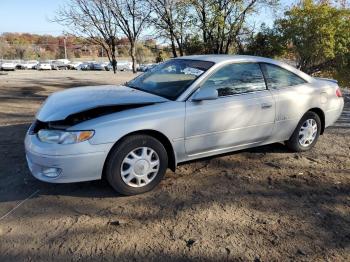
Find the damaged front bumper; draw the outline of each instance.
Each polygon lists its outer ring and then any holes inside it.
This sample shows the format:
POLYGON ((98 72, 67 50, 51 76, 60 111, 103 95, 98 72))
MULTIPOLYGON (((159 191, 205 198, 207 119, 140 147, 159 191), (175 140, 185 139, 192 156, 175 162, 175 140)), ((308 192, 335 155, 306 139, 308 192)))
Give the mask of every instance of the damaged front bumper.
POLYGON ((63 183, 80 182, 101 179, 103 170, 104 163, 113 144, 106 144, 92 145, 87 141, 75 144, 65 145, 44 143, 39 140, 36 135, 27 134, 25 140, 25 147, 28 166, 33 176, 42 181, 54 183, 63 183))

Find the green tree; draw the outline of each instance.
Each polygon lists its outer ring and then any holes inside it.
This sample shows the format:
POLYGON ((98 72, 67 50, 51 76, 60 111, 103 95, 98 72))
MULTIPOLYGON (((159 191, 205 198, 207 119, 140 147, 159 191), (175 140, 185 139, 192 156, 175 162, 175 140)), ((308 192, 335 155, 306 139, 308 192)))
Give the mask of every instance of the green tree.
POLYGON ((205 51, 206 46, 204 42, 200 39, 199 35, 195 35, 191 37, 187 37, 184 44, 184 49, 187 55, 194 55, 203 54, 205 51))
POLYGON ((292 44, 292 48, 296 55, 298 68, 306 72, 311 73, 334 66, 337 67, 342 67, 349 63, 350 45, 350 10, 344 7, 334 5, 333 7, 328 1, 324 1, 317 3, 312 0, 304 0, 299 6, 295 6, 285 13, 285 18, 276 21, 276 27, 282 34, 287 41, 292 44))
POLYGON ((286 44, 283 38, 275 28, 271 29, 266 27, 264 23, 263 23, 259 32, 255 34, 249 39, 244 53, 246 54, 258 56, 269 57, 273 58, 277 56, 281 56, 284 53, 286 44))

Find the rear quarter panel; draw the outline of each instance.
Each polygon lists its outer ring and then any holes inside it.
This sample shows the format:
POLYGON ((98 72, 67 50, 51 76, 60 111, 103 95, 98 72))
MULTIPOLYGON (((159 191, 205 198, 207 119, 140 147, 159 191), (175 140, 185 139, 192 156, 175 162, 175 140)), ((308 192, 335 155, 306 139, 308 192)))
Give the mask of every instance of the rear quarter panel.
POLYGON ((327 127, 333 124, 339 117, 340 116, 344 106, 344 100, 342 97, 338 97, 336 96, 336 92, 337 88, 339 88, 338 84, 334 83, 330 81, 322 80, 315 80, 315 84, 314 84, 320 91, 320 104, 322 109, 325 114, 325 127, 327 127))
POLYGON ((327 104, 322 102, 322 88, 318 87, 314 81, 296 86, 282 88, 277 90, 273 90, 271 91, 275 99, 276 105, 276 113, 274 134, 273 138, 274 142, 279 141, 283 141, 288 140, 294 131, 300 120, 307 111, 314 108, 318 108, 325 112, 327 104))

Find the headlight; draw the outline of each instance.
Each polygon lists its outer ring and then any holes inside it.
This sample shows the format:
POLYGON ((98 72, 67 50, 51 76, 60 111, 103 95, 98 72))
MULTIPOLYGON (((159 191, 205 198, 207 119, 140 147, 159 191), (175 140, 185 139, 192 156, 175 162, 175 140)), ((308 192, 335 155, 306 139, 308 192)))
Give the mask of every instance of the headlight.
POLYGON ((42 142, 60 144, 72 144, 81 142, 85 141, 89 139, 94 135, 94 131, 69 131, 53 130, 49 130, 43 129, 38 132, 38 137, 42 142))

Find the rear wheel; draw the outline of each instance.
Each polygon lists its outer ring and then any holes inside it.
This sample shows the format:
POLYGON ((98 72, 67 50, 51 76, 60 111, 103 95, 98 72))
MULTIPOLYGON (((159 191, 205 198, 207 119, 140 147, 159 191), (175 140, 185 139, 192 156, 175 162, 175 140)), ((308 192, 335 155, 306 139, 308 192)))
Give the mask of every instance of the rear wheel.
POLYGON ((154 188, 162 179, 166 171, 168 162, 168 158, 166 150, 162 144, 156 139, 147 135, 134 135, 125 138, 113 148, 106 162, 106 176, 109 183, 116 191, 124 195, 133 195, 146 192, 154 188))
POLYGON ((316 143, 319 137, 321 129, 321 121, 319 117, 316 113, 309 111, 303 116, 294 132, 291 137, 286 143, 287 147, 294 151, 299 152, 310 150, 316 143))

